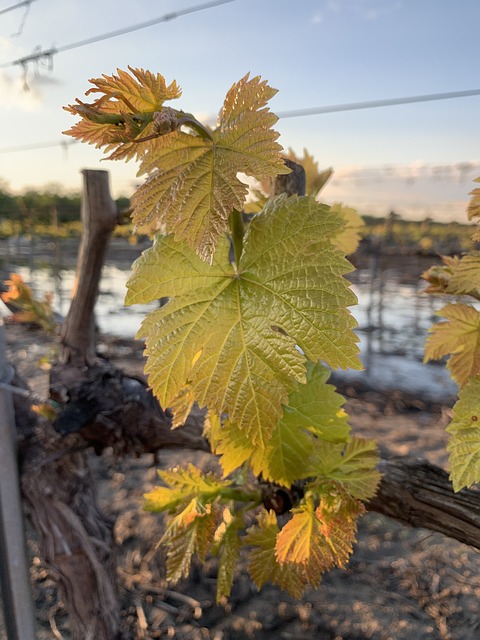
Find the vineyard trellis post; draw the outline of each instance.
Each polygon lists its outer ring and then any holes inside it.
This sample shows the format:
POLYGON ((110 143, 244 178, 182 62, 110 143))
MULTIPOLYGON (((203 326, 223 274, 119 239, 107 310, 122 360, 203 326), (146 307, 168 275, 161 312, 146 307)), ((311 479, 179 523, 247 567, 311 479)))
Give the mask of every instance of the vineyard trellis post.
POLYGON ((0 580, 6 630, 8 640, 35 640, 34 610, 29 578, 29 565, 27 561, 24 526, 17 460, 15 420, 11 392, 5 387, 12 381, 13 369, 8 363, 6 355, 6 328, 0 317, 0 525, 0 580))

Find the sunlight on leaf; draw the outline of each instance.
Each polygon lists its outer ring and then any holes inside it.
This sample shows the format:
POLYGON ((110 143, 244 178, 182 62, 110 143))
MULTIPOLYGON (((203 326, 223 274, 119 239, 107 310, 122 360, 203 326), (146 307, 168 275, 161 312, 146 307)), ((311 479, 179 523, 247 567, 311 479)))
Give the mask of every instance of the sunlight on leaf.
POLYGON ((447 366, 454 380, 461 386, 465 384, 469 378, 480 373, 480 314, 473 306, 458 304, 448 304, 436 313, 447 321, 431 326, 425 345, 425 353, 424 362, 450 355, 447 366))
POLYGON ((469 380, 459 394, 459 399, 453 408, 454 414, 453 419, 447 428, 447 432, 451 434, 447 447, 450 454, 450 475, 455 491, 459 491, 462 487, 468 487, 475 483, 480 482, 480 376, 469 380))
POLYGON ((184 244, 175 242, 171 236, 163 237, 134 264, 134 273, 128 283, 127 305, 166 297, 171 299, 165 306, 147 316, 138 335, 146 338, 149 381, 162 406, 168 407, 187 385, 191 385, 199 405, 208 407, 219 415, 226 412, 230 420, 244 430, 252 442, 264 446, 266 437, 271 433, 296 382, 305 381, 305 356, 314 361, 323 360, 332 367, 359 368, 357 339, 352 330, 357 324, 347 309, 357 301, 343 276, 352 267, 329 241, 342 223, 329 209, 308 198, 291 198, 279 197, 251 222, 246 233, 243 254, 237 271, 229 260, 229 242, 222 238, 212 266, 203 262, 184 244), (192 363, 200 348, 203 353, 192 368, 192 363))
POLYGON ((276 560, 275 553, 276 542, 279 531, 276 517, 273 511, 263 511, 258 518, 257 525, 249 528, 244 543, 252 547, 250 556, 248 569, 251 577, 258 589, 268 582, 275 584, 287 591, 295 598, 300 598, 303 594, 306 584, 306 580, 303 567, 290 563, 280 563, 276 560))
POLYGON ((205 260, 211 262, 219 237, 228 230, 228 218, 233 210, 242 210, 249 188, 236 177, 239 172, 258 178, 289 172, 280 155, 281 147, 276 141, 279 135, 272 128, 278 118, 266 108, 266 103, 277 92, 258 77, 250 79, 248 75, 232 87, 227 96, 218 120, 218 125, 211 138, 195 136, 179 131, 153 141, 142 159, 140 174, 151 174, 145 184, 138 189, 132 199, 134 210, 133 218, 136 225, 149 224, 155 217, 168 233, 174 234, 176 240, 183 240, 205 260))

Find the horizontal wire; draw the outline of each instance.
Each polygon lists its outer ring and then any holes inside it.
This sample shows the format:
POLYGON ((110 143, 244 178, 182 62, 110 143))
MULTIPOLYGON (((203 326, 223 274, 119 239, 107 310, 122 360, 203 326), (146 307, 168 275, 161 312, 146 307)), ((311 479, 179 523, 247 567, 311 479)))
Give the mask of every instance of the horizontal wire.
POLYGON ((17 65, 25 66, 27 63, 37 61, 43 58, 50 58, 54 55, 123 35, 149 27, 163 22, 167 22, 185 15, 205 10, 237 1, 238 0, 215 0, 210 2, 165 14, 157 18, 113 31, 95 36, 59 47, 52 47, 49 49, 35 51, 31 54, 10 62, 0 64, 0 68, 5 68, 17 65))
POLYGON ((332 105, 286 111, 276 112, 276 115, 281 119, 290 118, 358 110, 425 102, 476 96, 480 95, 480 89, 467 90, 410 96, 397 98, 376 100, 332 105))

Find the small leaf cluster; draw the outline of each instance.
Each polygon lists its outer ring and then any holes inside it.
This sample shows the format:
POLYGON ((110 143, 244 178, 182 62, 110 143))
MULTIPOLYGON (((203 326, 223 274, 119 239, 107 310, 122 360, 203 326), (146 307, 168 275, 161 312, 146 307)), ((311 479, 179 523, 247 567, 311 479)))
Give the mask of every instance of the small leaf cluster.
MULTIPOLYGON (((431 267, 422 277, 428 282, 427 292, 433 295, 447 295, 454 299, 436 313, 445 321, 432 325, 425 346, 424 362, 448 356, 447 366, 453 379, 458 383, 460 389, 458 400, 453 408, 454 416, 447 429, 450 436, 447 448, 450 455, 450 477, 456 491, 480 481, 480 394, 480 313, 475 305, 480 299, 480 254, 473 252, 464 256, 442 257, 443 265, 431 267)), ((471 193, 472 197, 468 209, 468 219, 478 222, 480 215, 480 189, 476 188, 471 193)), ((480 238, 477 226, 471 238, 477 242, 480 238)))
POLYGON ((52 305, 53 293, 46 293, 43 300, 36 300, 31 289, 24 281, 20 274, 10 274, 10 279, 5 281, 8 290, 0 294, 1 300, 15 309, 12 319, 17 322, 26 323, 33 323, 38 325, 45 331, 49 333, 55 333, 58 327, 52 305))
POLYGON ((130 304, 162 300, 164 304, 145 318, 137 336, 145 339, 149 382, 161 405, 173 411, 175 427, 182 425, 195 403, 208 410, 204 433, 219 461, 219 474, 206 474, 192 465, 158 473, 163 484, 146 494, 147 508, 169 514, 162 542, 167 550, 167 576, 174 582, 187 575, 195 553, 202 561, 210 552, 219 555, 218 599, 229 594, 240 549, 248 549, 250 573, 258 588, 269 580, 299 596, 307 584, 317 585, 323 572, 335 566, 344 566, 353 548, 357 517, 365 510, 361 502, 373 496, 379 480, 374 442, 351 437, 341 398, 328 383, 330 368, 360 368, 354 318, 348 309, 357 302, 345 276, 353 268, 346 258, 358 240, 359 217, 352 209, 318 203, 316 196, 332 172, 319 173, 313 159, 305 153, 311 195, 263 199, 246 225, 243 221, 248 188, 237 176, 244 173, 261 184, 289 171, 273 128, 277 118, 266 105, 276 92, 264 80, 247 75, 229 89, 213 130, 199 122, 194 116, 163 104, 181 95, 177 83, 167 84, 162 76, 137 69, 93 80, 89 93, 101 94, 91 105, 78 101, 67 109, 82 119, 67 133, 109 151, 111 159, 136 159, 146 180, 132 198, 134 223, 157 231, 153 245, 134 263, 126 300, 130 304), (295 482, 302 490, 290 506, 288 521, 281 526, 262 488, 269 484, 288 493, 295 482))

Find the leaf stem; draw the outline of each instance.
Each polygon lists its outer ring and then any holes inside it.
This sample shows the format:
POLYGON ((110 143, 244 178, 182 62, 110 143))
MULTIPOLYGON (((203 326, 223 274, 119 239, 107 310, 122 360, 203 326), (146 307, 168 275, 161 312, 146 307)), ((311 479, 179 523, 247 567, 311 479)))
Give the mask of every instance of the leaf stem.
POLYGON ((183 112, 178 112, 179 116, 178 122, 178 126, 184 125, 189 127, 196 131, 202 138, 207 139, 213 141, 212 131, 207 127, 202 124, 191 114, 187 114, 183 112))
POLYGON ((231 500, 235 502, 254 503, 254 505, 261 504, 262 500, 261 489, 253 489, 244 487, 240 487, 230 486, 232 487, 223 488, 220 493, 221 497, 225 500, 231 500))
POLYGON ((231 235, 232 242, 234 251, 235 262, 238 268, 240 259, 243 249, 243 240, 245 233, 245 229, 242 216, 242 212, 234 209, 231 215, 229 220, 231 235))

